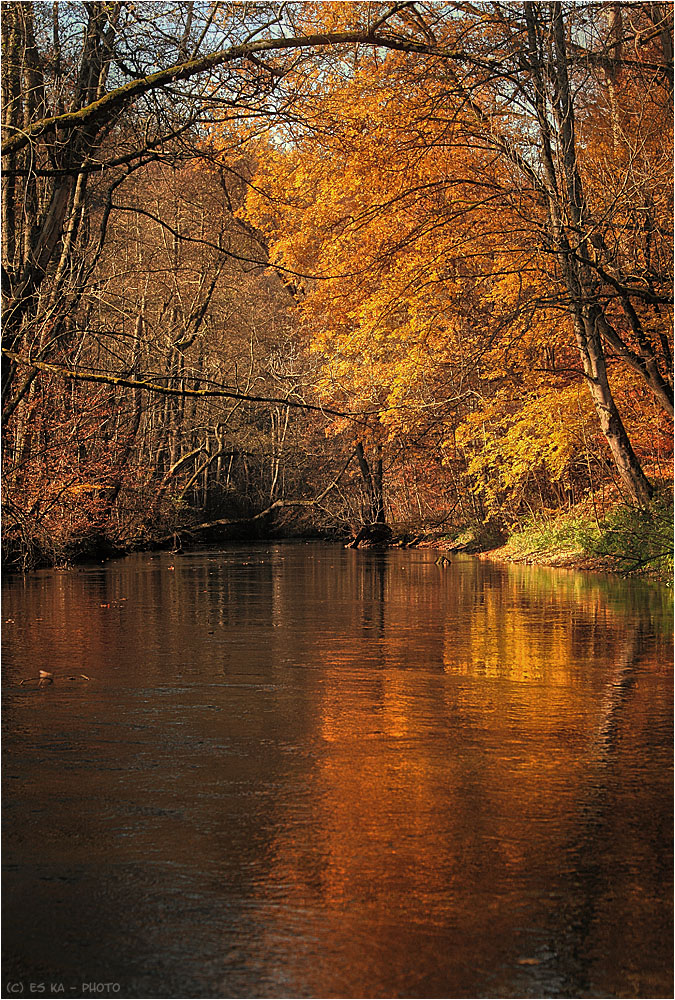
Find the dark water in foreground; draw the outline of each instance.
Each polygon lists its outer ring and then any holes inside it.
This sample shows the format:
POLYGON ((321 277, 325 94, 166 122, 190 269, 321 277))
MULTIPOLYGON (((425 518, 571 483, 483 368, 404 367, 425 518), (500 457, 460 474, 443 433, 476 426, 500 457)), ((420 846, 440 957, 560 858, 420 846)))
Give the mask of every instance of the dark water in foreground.
POLYGON ((3 997, 17 984, 62 984, 67 996, 93 995, 89 984, 118 983, 121 997, 672 997, 672 624, 664 590, 604 577, 455 560, 448 570, 434 566, 435 552, 353 552, 320 544, 234 547, 224 552, 134 557, 98 568, 6 579, 3 591, 5 950, 3 997), (90 674, 91 682, 62 680, 41 691, 16 684, 41 668, 90 674))

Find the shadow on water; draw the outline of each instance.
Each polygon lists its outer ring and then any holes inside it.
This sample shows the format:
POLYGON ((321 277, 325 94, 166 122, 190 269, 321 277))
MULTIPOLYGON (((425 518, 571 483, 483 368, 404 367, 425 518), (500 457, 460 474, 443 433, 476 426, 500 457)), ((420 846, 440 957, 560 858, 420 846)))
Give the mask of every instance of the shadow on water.
POLYGON ((62 982, 70 995, 84 995, 83 982, 119 982, 122 996, 393 997, 672 996, 672 619, 667 590, 606 577, 454 559, 451 567, 437 567, 432 552, 359 552, 319 544, 247 545, 181 555, 138 556, 102 568, 7 580, 3 592, 5 906, 5 980, 62 982), (91 684, 63 682, 30 691, 17 682, 47 665, 58 675, 85 669, 91 684))

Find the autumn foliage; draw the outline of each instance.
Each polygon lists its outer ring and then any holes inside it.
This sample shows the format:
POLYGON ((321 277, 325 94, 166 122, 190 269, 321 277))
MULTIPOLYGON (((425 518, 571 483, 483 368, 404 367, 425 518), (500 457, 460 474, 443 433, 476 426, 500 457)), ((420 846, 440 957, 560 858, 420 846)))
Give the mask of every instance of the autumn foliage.
POLYGON ((68 65, 95 68, 105 100, 99 112, 88 74, 67 85, 66 43, 35 3, 3 10, 3 115, 8 134, 22 121, 36 144, 33 160, 20 137, 7 142, 3 184, 5 541, 10 558, 29 565, 39 549, 58 561, 98 537, 111 546, 142 544, 212 519, 241 523, 272 506, 290 528, 345 531, 381 517, 410 531, 451 530, 486 519, 509 528, 534 514, 627 501, 643 508, 668 479, 672 453, 672 10, 663 4, 400 5, 304 1, 269 15, 266 5, 205 9, 175 3, 165 8, 161 47, 152 17, 91 8, 86 24, 101 46, 79 52, 71 35, 68 65), (133 61, 138 98, 115 88, 133 61), (172 82, 153 83, 157 62, 182 69, 172 82), (66 147, 52 121, 70 108, 62 127, 72 140, 66 147))
MULTIPOLYGON (((526 154, 523 130, 536 128, 535 101, 524 73, 509 84, 475 60, 459 80, 442 60, 369 52, 347 72, 331 68, 303 81, 293 126, 275 133, 258 152, 258 169, 247 199, 247 216, 268 235, 272 260, 300 276, 302 321, 313 352, 323 359, 318 390, 324 399, 378 409, 374 435, 406 450, 409 441, 427 440, 447 467, 454 465, 485 508, 513 515, 534 496, 545 508, 573 502, 611 468, 598 407, 589 397, 575 339, 575 312, 555 248, 535 153, 526 154)), ((621 65, 584 66, 577 116, 578 175, 586 193, 588 250, 598 305, 607 334, 606 358, 612 395, 643 465, 658 478, 667 473, 672 407, 669 294, 671 247, 670 92, 660 79, 634 68, 621 65)), ((484 21, 458 14, 436 25, 438 48, 447 48, 471 37, 485 58, 511 60, 515 31, 525 31, 517 17, 486 13, 484 21)), ((604 15, 599 10, 593 28, 602 33, 604 15)), ((550 30, 540 12, 537 30, 550 30)), ((341 5, 320 5, 337 16, 341 5)))

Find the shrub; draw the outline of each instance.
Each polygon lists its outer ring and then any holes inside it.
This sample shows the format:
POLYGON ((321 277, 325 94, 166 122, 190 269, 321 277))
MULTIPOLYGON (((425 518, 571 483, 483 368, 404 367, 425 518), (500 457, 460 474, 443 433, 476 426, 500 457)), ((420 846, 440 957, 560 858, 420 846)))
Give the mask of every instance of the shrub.
POLYGON ((602 559, 607 567, 626 575, 645 575, 669 582, 673 575, 673 502, 671 494, 661 491, 654 498, 647 509, 625 505, 617 506, 599 519, 573 512, 547 521, 534 518, 509 539, 509 551, 516 556, 543 554, 576 553, 602 559))
POLYGON ((672 580, 673 570, 673 497, 661 492, 655 496, 648 509, 626 506, 617 507, 603 518, 598 525, 587 525, 581 533, 581 539, 585 550, 593 555, 609 557, 616 563, 616 568, 625 573, 638 573, 655 575, 662 579, 672 580))

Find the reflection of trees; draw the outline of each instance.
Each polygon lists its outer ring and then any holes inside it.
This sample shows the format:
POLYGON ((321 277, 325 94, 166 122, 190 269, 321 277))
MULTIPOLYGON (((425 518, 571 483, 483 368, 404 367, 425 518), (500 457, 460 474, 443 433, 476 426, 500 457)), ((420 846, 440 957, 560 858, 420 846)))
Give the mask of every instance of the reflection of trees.
MULTIPOLYGON (((636 680, 658 662, 658 649, 643 618, 627 634, 620 604, 630 600, 631 586, 607 594, 598 578, 589 577, 584 591, 565 574, 537 574, 467 563, 431 580, 425 564, 412 588, 397 554, 390 553, 376 563, 353 560, 343 567, 361 607, 346 612, 337 596, 340 586, 334 578, 329 587, 342 641, 317 651, 325 668, 308 721, 314 728, 315 763, 307 774, 306 805, 289 805, 279 817, 268 883, 286 887, 280 917, 304 943, 294 957, 283 956, 288 982, 314 968, 309 988, 328 996, 366 979, 385 992, 410 987, 410 951, 456 988, 474 989, 482 968, 494 971, 490 983, 507 989, 517 980, 593 988, 584 950, 598 913, 603 927, 617 927, 607 910, 616 896, 610 863, 598 860, 600 847, 618 832, 597 804, 598 764, 593 747, 604 741, 602 772, 612 780, 614 760, 627 784, 643 732, 643 717, 654 710, 653 688, 645 699, 636 680), (428 659, 414 660, 414 644, 406 630, 407 606, 416 601, 412 617, 429 638, 428 659), (630 731, 633 747, 616 762, 613 751, 622 729, 630 731), (516 967, 522 955, 539 956, 541 965, 516 967), (638 716, 624 717, 637 695, 638 716)), ((282 931, 272 920, 259 949, 278 947, 282 931)), ((607 856, 625 859, 626 839, 620 839, 607 856)))
POLYGON ((643 630, 639 625, 635 626, 629 625, 623 650, 617 660, 610 678, 605 684, 605 693, 600 706, 600 713, 597 734, 593 741, 593 756, 597 756, 598 762, 606 766, 610 765, 612 752, 616 749, 623 708, 630 695, 638 674, 637 661, 639 650, 645 645, 639 641, 643 630))
POLYGON ((549 945, 561 981, 578 990, 612 989, 612 982, 623 982, 626 995, 659 996, 665 974, 662 942, 672 938, 672 859, 666 845, 672 843, 672 788, 669 772, 670 755, 663 751, 671 744, 671 708, 641 693, 641 687, 649 687, 650 632, 643 618, 626 624, 627 632, 616 659, 605 678, 585 766, 586 773, 570 841, 563 845, 557 891, 559 908, 549 945), (614 969, 614 980, 608 978, 607 967, 614 969))
MULTIPOLYGON (((133 559, 105 569, 55 577, 51 586, 29 577, 30 601, 11 590, 5 616, 32 618, 25 649, 37 660, 60 628, 66 638, 56 651, 71 649, 78 622, 97 683, 95 700, 77 706, 95 719, 109 709, 132 726, 127 744, 103 743, 99 751, 130 771, 123 786, 108 784, 103 769, 91 778, 93 792, 103 786, 126 821, 136 824, 128 849, 159 850, 164 836, 186 871, 199 870, 195 900, 209 899, 210 932, 221 934, 223 979, 236 992, 251 968, 271 994, 354 995, 367 982, 375 995, 443 995, 438 989, 458 989, 456 995, 528 995, 616 992, 610 969, 660 968, 663 929, 656 900, 669 873, 660 852, 670 818, 669 798, 653 799, 670 779, 660 773, 671 704, 663 696, 664 653, 659 590, 573 574, 493 566, 458 559, 441 572, 429 553, 377 553, 282 545, 228 548, 227 553, 133 559), (165 813, 137 812, 149 788, 165 813), (540 966, 517 966, 521 957, 540 959, 540 966), (149 770, 134 770, 142 754, 149 770)), ((110 831, 92 810, 80 829, 101 853, 110 845, 110 831)), ((76 809, 53 805, 66 830, 76 809)), ((134 913, 153 918, 145 898, 134 913)))
POLYGON ((386 552, 368 552, 360 566, 363 582, 363 594, 364 598, 362 620, 364 630, 373 629, 373 638, 382 641, 385 637, 385 581, 388 562, 386 552))

